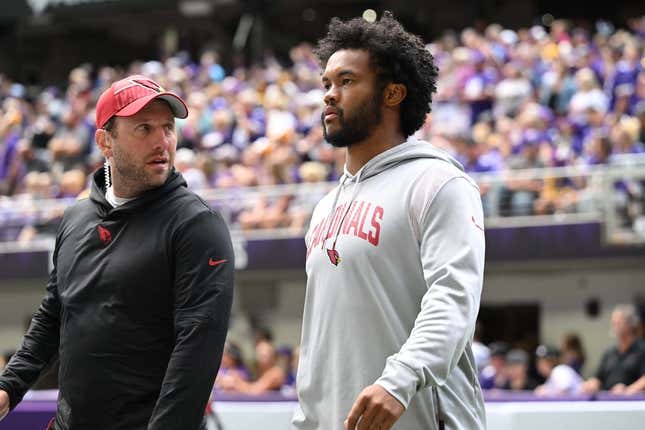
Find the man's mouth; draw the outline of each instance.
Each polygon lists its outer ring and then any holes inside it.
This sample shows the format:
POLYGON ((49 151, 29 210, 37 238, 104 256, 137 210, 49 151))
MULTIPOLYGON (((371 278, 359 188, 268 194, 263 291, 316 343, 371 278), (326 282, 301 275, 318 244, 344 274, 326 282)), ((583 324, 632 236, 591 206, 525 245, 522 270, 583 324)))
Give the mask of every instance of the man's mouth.
POLYGON ((325 122, 331 121, 332 120, 338 117, 338 111, 333 108, 330 107, 326 108, 323 114, 323 118, 325 122))
POLYGON ((164 157, 156 157, 149 161, 148 164, 153 165, 166 165, 168 162, 168 158, 164 157))

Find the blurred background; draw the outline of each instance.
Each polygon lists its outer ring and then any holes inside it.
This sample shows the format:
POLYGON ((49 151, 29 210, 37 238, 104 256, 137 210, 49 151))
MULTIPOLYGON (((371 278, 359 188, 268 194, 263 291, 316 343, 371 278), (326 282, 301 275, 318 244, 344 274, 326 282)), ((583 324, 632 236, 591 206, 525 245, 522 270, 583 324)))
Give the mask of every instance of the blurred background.
MULTIPOLYGON (((428 1, 262 0, 3 0, 0 10, 0 349, 8 357, 17 346, 44 292, 55 232, 64 210, 86 189, 89 174, 104 163, 93 141, 96 97, 113 82, 129 73, 146 74, 187 100, 191 113, 186 120, 177 120, 179 139, 176 164, 192 188, 223 214, 233 233, 237 262, 237 283, 227 356, 215 390, 231 393, 274 391, 292 397, 305 288, 303 236, 313 207, 341 175, 345 154, 324 142, 320 121, 322 94, 320 70, 311 49, 331 17, 375 19, 385 10, 391 10, 407 29, 423 37, 441 72, 431 114, 417 135, 454 154, 480 185, 486 217, 487 260, 482 303, 478 321, 478 362, 487 388, 530 392, 548 380, 549 371, 540 371, 539 358, 549 357, 570 365, 583 380, 596 375, 604 350, 620 342, 622 333, 610 320, 615 306, 629 305, 628 329, 642 340, 645 305, 645 171, 645 9, 639 0, 592 4, 586 2, 482 0, 428 1), (264 375, 272 375, 273 384, 255 384, 264 375)), ((38 387, 56 388, 55 369, 38 387)))

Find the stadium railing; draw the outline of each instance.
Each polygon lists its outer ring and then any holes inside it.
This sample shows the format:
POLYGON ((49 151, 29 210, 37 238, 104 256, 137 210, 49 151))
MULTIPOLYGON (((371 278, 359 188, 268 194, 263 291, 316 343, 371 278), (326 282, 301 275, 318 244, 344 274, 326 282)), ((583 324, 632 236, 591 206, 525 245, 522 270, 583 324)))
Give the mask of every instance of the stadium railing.
MULTIPOLYGON (((591 166, 574 166, 502 171, 470 174, 480 186, 486 217, 485 228, 545 226, 596 222, 602 225, 605 244, 633 245, 645 243, 645 156, 630 156, 616 159, 615 164, 591 166)), ((249 239, 274 239, 303 237, 313 208, 320 198, 335 187, 336 182, 323 182, 201 190, 197 193, 213 207, 219 210, 229 225, 234 236, 249 239), (262 216, 249 223, 247 214, 270 214, 274 218, 268 227, 262 220, 262 216)), ((51 225, 59 222, 65 208, 76 199, 43 199, 0 196, 0 252, 51 249, 55 230, 51 225), (26 226, 34 226, 37 232, 30 241, 17 242, 20 231, 26 226)))

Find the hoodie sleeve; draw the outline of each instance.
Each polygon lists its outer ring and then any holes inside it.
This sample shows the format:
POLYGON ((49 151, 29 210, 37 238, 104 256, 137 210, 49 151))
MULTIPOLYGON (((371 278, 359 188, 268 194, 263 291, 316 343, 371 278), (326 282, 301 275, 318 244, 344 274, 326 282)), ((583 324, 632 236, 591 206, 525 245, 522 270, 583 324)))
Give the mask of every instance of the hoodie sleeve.
POLYGON ((174 236, 173 245, 175 264, 174 309, 175 345, 170 358, 159 396, 148 426, 148 430, 198 429, 204 417, 206 405, 221 361, 224 342, 226 337, 233 294, 234 255, 229 231, 220 215, 209 211, 200 214, 183 224, 174 236))
POLYGON ((50 274, 46 289, 46 293, 38 309, 32 319, 28 330, 24 337, 21 347, 13 356, 0 377, 0 389, 8 393, 10 401, 10 409, 13 410, 22 399, 26 392, 51 365, 57 357, 60 335, 60 311, 61 307, 58 292, 56 262, 57 248, 54 252, 54 268, 50 274))
POLYGON ((483 227, 483 213, 479 193, 475 185, 463 177, 455 177, 445 183, 421 213, 419 222, 420 256, 427 290, 420 304, 420 310, 410 335, 400 351, 388 358, 382 375, 376 382, 396 398, 407 408, 416 391, 424 388, 443 385, 457 364, 473 334, 479 307, 483 278, 485 243, 483 227))

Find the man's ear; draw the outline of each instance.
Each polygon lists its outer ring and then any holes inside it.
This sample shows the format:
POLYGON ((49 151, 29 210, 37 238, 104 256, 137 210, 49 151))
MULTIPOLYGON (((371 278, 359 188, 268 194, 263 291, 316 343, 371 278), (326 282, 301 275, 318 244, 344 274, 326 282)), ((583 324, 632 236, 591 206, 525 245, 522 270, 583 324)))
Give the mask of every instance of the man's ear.
POLYGON ((405 85, 401 84, 393 83, 389 83, 384 90, 384 102, 387 107, 394 107, 400 104, 405 98, 407 94, 407 89, 405 85))
POLYGON ((111 137, 109 132, 103 129, 97 129, 95 133, 95 139, 97 146, 105 158, 112 158, 112 145, 113 141, 111 137))

